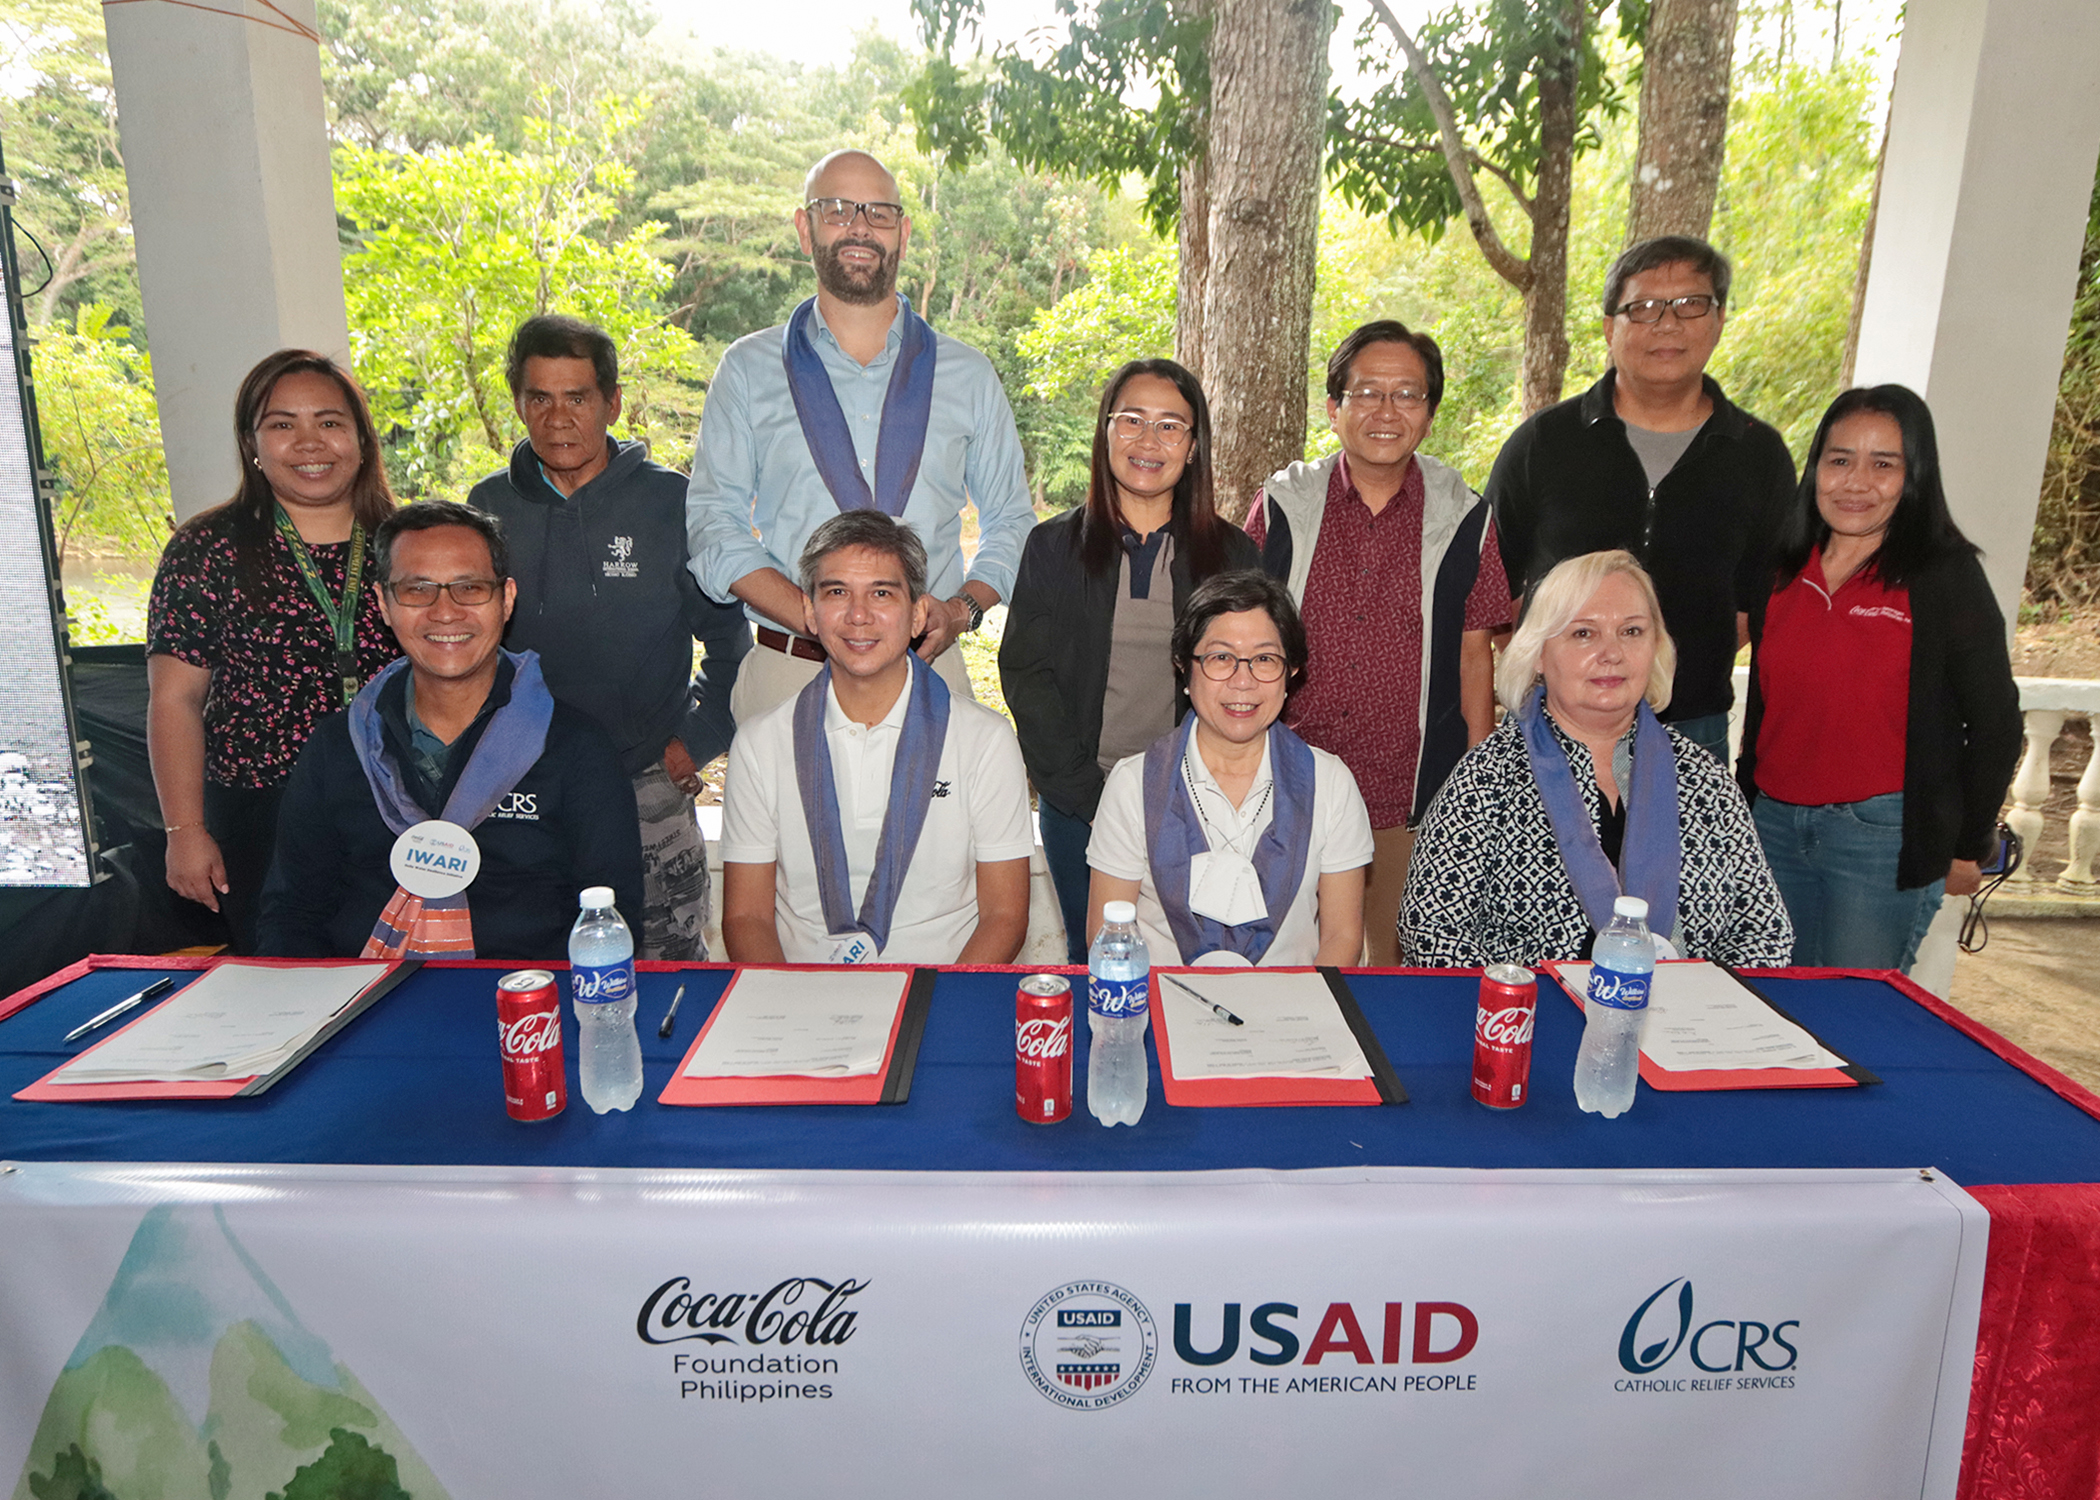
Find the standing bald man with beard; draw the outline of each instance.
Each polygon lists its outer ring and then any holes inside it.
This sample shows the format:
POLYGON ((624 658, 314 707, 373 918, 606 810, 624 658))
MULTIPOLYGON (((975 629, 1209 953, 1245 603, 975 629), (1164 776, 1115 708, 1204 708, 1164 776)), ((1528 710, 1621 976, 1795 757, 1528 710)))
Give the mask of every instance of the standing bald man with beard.
POLYGON ((800 691, 824 666, 825 650, 806 632, 805 597, 793 578, 802 549, 819 524, 845 511, 872 507, 913 526, 930 554, 927 631, 913 646, 957 692, 970 693, 956 641, 1010 592, 1023 543, 1034 522, 1014 418, 995 371, 982 352, 933 331, 895 288, 911 227, 893 174, 866 152, 843 149, 813 166, 794 222, 818 277, 818 293, 798 306, 786 324, 748 335, 727 350, 709 387, 686 504, 691 568, 703 591, 719 602, 742 601, 759 646, 745 659, 730 704, 740 724, 800 691), (974 502, 979 518, 979 549, 966 573, 961 550, 961 510, 974 502))

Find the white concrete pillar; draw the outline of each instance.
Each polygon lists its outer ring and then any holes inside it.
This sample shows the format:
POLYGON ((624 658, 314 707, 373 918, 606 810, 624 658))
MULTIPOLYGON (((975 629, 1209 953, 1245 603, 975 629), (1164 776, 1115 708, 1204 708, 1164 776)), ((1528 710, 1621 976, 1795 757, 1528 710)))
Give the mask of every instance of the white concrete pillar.
POLYGON ((310 347, 348 362, 349 347, 319 63, 319 36, 315 0, 218 0, 215 9, 153 0, 103 6, 136 239, 138 270, 175 512, 182 519, 230 497, 238 481, 231 412, 239 382, 257 360, 281 346, 310 347))
POLYGON ((1949 501, 1959 525, 1978 546, 2009 627, 2013 624, 2028 553, 2100 141, 2100 4, 2092 0, 1908 0, 1856 366, 1857 383, 1901 382, 1924 394, 1934 413, 1949 501))

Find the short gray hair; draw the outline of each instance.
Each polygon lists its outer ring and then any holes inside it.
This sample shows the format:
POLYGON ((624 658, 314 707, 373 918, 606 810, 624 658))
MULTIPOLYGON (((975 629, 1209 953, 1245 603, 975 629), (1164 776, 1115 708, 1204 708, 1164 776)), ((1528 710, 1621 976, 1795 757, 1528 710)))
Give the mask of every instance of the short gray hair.
POLYGON ((1519 711, 1537 680, 1544 643, 1564 632, 1609 576, 1622 573, 1632 577, 1654 622, 1656 646, 1644 697, 1660 713, 1671 700, 1676 658, 1675 646, 1665 626, 1652 581, 1635 557, 1625 550, 1595 552, 1566 559, 1554 566, 1531 592, 1522 617, 1498 665, 1495 678, 1498 697, 1511 712, 1519 711))
POLYGON ((820 525, 811 535, 800 556, 798 568, 800 586, 806 595, 813 595, 819 569, 830 554, 847 548, 864 547, 895 558, 903 571, 909 599, 914 602, 928 591, 928 560, 926 550, 913 527, 874 509, 846 510, 820 525))
POLYGON ((1641 241, 1622 252, 1609 268, 1604 282, 1602 308, 1605 317, 1617 316, 1627 281, 1637 275, 1673 264, 1683 264, 1709 280, 1717 308, 1725 312, 1732 280, 1732 268, 1729 260, 1706 241, 1692 236, 1672 235, 1641 241))

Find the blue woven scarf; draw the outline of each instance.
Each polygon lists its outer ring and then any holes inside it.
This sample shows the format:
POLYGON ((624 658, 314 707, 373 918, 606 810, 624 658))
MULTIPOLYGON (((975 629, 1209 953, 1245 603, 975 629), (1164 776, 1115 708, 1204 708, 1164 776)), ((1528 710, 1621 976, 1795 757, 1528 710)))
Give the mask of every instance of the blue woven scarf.
POLYGON ((896 313, 901 325, 901 345, 888 386, 879 428, 873 493, 860 469, 852 434, 827 370, 808 333, 816 305, 814 296, 797 306, 785 329, 782 354, 789 387, 803 435, 819 473, 840 511, 875 508, 894 518, 902 517, 919 471, 930 418, 937 340, 929 325, 901 298, 896 313))
POLYGON ((1623 893, 1647 900, 1649 931, 1666 937, 1675 931, 1682 857, 1675 759, 1668 735, 1645 700, 1637 708, 1631 786, 1620 789, 1627 811, 1619 867, 1615 870, 1605 854, 1566 755, 1547 720, 1543 686, 1535 691, 1519 715, 1532 771, 1571 883, 1591 925, 1601 931, 1612 920, 1614 899, 1623 893))
POLYGON ((833 766, 824 724, 832 671, 828 663, 797 698, 792 722, 796 777, 817 872, 820 899, 828 932, 835 936, 857 931, 871 936, 879 951, 887 945, 894 915, 926 819, 936 781, 950 715, 950 692, 945 682, 914 655, 906 653, 910 669, 909 699, 894 758, 889 796, 868 885, 856 919, 851 900, 851 880, 841 824, 833 766))
POLYGON ((1315 763, 1310 746, 1280 722, 1270 725, 1267 749, 1274 788, 1270 821, 1251 856, 1268 912, 1262 918, 1232 927, 1191 911, 1188 902, 1190 860, 1209 847, 1180 770, 1198 719, 1192 712, 1180 728, 1160 737, 1146 751, 1143 777, 1148 859, 1154 885, 1184 963, 1192 963, 1203 954, 1226 949, 1257 965, 1267 952, 1306 875, 1314 810, 1315 763))

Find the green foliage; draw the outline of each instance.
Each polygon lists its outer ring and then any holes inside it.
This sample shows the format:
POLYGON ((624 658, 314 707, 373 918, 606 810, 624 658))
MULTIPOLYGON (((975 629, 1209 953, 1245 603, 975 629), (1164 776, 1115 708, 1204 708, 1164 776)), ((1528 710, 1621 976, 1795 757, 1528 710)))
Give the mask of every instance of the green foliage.
POLYGON ((331 1443, 318 1459, 299 1468, 282 1493, 270 1492, 266 1500, 414 1500, 398 1483, 397 1460, 362 1436, 342 1427, 330 1431, 331 1443))
POLYGON ((69 549, 105 555, 157 556, 173 525, 149 357, 126 341, 107 308, 91 304, 77 309, 71 330, 51 326, 40 331, 31 358, 45 456, 59 479, 53 523, 61 562, 69 549))
POLYGON ((1032 392, 1046 399, 1069 393, 1097 396, 1102 383, 1117 368, 1131 359, 1172 357, 1176 311, 1177 255, 1172 245, 1122 246, 1096 252, 1087 259, 1085 283, 1034 317, 1016 343, 1030 363, 1032 392))
POLYGON ((2100 575, 2100 184, 2096 184, 2085 240, 2027 576, 2027 586, 2034 599, 2056 605, 2090 606, 2100 594, 2095 575, 2100 575))
POLYGON ((35 1500, 117 1500, 101 1481, 101 1465, 96 1460, 86 1457, 78 1443, 73 1443, 63 1453, 55 1454, 52 1475, 46 1476, 30 1473, 27 1477, 28 1486, 35 1500))
POLYGON ((657 298, 671 273, 652 252, 661 226, 645 222, 615 240, 601 233, 632 173, 614 149, 634 118, 624 101, 607 99, 592 134, 531 126, 523 151, 507 152, 488 139, 403 157, 357 145, 337 149, 337 201, 358 245, 343 263, 357 365, 381 424, 398 425, 390 475, 408 493, 455 492, 503 462, 521 433, 503 373, 504 349, 518 321, 542 311, 564 311, 603 326, 620 346, 627 430, 674 452, 689 440, 696 414, 697 354, 689 336, 665 327, 657 298))
POLYGON ((79 307, 95 302, 118 310, 120 321, 137 325, 140 314, 125 181, 99 6, 91 0, 0 0, 0 51, 34 81, 23 93, 0 87, 0 141, 5 145, 7 174, 19 182, 21 198, 14 211, 18 229, 28 231, 43 252, 25 243, 19 246, 30 325, 72 322, 79 307))

